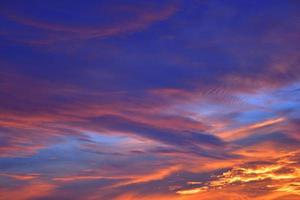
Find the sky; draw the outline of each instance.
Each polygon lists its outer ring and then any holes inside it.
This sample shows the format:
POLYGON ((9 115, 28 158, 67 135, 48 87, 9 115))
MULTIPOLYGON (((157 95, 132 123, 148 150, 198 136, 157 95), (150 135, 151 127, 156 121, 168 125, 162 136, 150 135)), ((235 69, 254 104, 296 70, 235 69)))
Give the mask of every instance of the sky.
POLYGON ((292 200, 300 199, 300 0, 227 0, 113 0, 109 1, 45 0, 1 0, 0 5, 0 200, 50 200, 54 199, 75 200, 292 200))

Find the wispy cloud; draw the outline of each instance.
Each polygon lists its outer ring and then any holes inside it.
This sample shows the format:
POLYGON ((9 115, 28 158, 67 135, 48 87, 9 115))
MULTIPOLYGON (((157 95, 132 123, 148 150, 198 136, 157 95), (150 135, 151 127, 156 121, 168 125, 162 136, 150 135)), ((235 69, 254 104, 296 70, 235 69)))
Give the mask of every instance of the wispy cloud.
POLYGON ((293 1, 263 2, 259 1, 239 2, 207 1, 121 1, 69 2, 39 1, 18 2, 2 0, 0 8, 0 141, 0 199, 72 199, 76 200, 87 199, 146 199, 191 200, 242 199, 269 200, 299 199, 299 151, 300 143, 299 130, 300 96, 299 23, 299 4, 293 1))

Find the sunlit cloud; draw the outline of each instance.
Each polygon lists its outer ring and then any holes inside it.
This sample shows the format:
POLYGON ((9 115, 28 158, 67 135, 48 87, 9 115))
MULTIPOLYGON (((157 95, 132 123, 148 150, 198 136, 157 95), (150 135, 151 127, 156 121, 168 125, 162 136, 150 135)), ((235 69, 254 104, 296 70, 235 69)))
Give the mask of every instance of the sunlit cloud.
MULTIPOLYGON (((194 194, 211 191, 218 190, 226 190, 231 187, 244 187, 242 186, 253 188, 254 191, 258 186, 261 192, 264 191, 262 194, 258 194, 257 197, 263 196, 267 193, 272 193, 273 191, 277 191, 285 193, 285 195, 300 195, 299 190, 299 184, 300 172, 299 163, 296 159, 299 153, 298 151, 296 152, 291 152, 284 155, 274 161, 258 161, 251 163, 245 164, 240 166, 236 166, 220 175, 213 177, 211 181, 204 183, 202 187, 198 187, 184 190, 178 190, 177 193, 181 195, 185 195, 194 194)), ((246 194, 245 196, 250 196, 246 194)))
POLYGON ((0 191, 1 198, 5 199, 9 199, 13 197, 14 199, 19 200, 28 199, 39 198, 51 193, 55 188, 55 185, 49 184, 50 183, 38 182, 33 182, 26 185, 22 186, 18 188, 18 190, 13 189, 15 188, 8 188, 10 189, 5 188, 1 188, 0 191))
POLYGON ((258 129, 266 127, 277 124, 281 122, 285 121, 285 118, 281 117, 279 118, 278 118, 262 121, 255 124, 251 124, 251 125, 228 131, 224 132, 218 133, 219 136, 228 140, 234 140, 239 139, 246 136, 254 132, 252 131, 257 131, 258 129))
POLYGON ((19 2, 2 0, 0 11, 0 72, 0 199, 30 200, 34 199, 115 200, 219 200, 292 200, 300 198, 299 150, 300 146, 300 116, 299 5, 296 1, 257 2, 253 1, 236 2, 210 1, 130 1, 72 2, 35 1, 19 2))

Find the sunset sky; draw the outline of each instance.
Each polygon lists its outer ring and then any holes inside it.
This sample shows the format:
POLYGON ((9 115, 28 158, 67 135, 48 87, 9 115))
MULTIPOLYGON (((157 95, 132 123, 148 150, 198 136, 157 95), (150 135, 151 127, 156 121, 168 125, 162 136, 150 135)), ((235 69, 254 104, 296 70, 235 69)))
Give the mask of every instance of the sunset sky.
POLYGON ((105 0, 78 1, 74 0, 0 0, 0 200, 190 200, 300 200, 300 0, 105 0))

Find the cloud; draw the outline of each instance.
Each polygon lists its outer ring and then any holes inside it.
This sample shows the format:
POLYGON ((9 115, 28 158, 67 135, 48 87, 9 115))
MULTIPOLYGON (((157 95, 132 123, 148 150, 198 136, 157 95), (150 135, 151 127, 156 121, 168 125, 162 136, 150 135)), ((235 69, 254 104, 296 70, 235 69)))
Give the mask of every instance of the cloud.
POLYGON ((24 185, 18 188, 18 190, 15 190, 15 188, 1 188, 0 191, 1 198, 5 199, 9 199, 13 197, 14 199, 19 200, 30 199, 39 198, 45 196, 49 194, 55 189, 55 185, 49 184, 50 183, 38 182, 33 182, 27 185, 24 185))
POLYGON ((225 132, 219 133, 220 137, 225 138, 231 138, 235 140, 245 137, 248 135, 249 135, 254 132, 258 132, 259 130, 259 129, 270 126, 275 125, 281 122, 285 121, 286 120, 282 117, 279 118, 271 119, 263 121, 261 121, 258 123, 254 124, 244 127, 242 127, 236 130, 232 130, 225 132))
POLYGON ((1 174, 0 175, 1 176, 11 178, 18 180, 30 180, 38 178, 40 174, 7 174, 3 173, 1 174))
MULTIPOLYGON (((54 22, 27 17, 28 13, 24 16, 19 14, 25 11, 23 10, 19 11, 19 13, 15 13, 14 8, 9 8, 14 5, 7 6, 9 10, 2 9, 2 16, 16 23, 24 26, 34 28, 31 32, 26 32, 24 33, 30 36, 35 35, 38 31, 40 39, 29 39, 22 41, 26 43, 37 44, 49 44, 57 42, 65 41, 80 40, 98 38, 105 38, 135 32, 141 31, 158 22, 166 20, 177 12, 179 4, 175 2, 167 4, 162 7, 154 4, 146 5, 141 4, 133 5, 125 4, 120 2, 119 4, 103 5, 106 9, 106 11, 100 8, 99 10, 91 9, 89 15, 95 17, 89 20, 98 22, 91 26, 73 25, 72 19, 65 24, 55 21, 54 22), (113 22, 101 24, 101 17, 108 17, 112 19, 113 22), (114 20, 116 17, 118 20, 114 20)), ((35 12, 48 12, 41 5, 37 4, 35 12)), ((79 19, 78 16, 73 16, 79 19)), ((24 31, 22 31, 23 35, 24 31)))
POLYGON ((11 193, 18 199, 167 199, 173 200, 214 199, 297 199, 299 195, 299 102, 299 30, 297 22, 299 14, 296 4, 282 1, 275 4, 251 2, 239 3, 225 3, 217 1, 197 1, 93 2, 86 4, 75 2, 21 2, 1 1, 0 21, 6 28, 0 31, 1 40, 0 57, 0 176, 5 182, 1 187, 0 193, 7 199, 11 193))
MULTIPOLYGON (((261 199, 269 197, 271 199, 269 196, 286 196, 290 194, 293 198, 296 195, 300 195, 299 191, 299 163, 294 159, 297 157, 298 151, 293 151, 280 156, 275 162, 263 162, 247 163, 243 165, 236 166, 220 175, 213 177, 211 181, 205 183, 200 187, 196 187, 184 190, 178 190, 177 193, 181 195, 186 195, 202 193, 205 198, 207 191, 214 191, 212 192, 238 190, 243 194, 244 198, 250 198, 261 199), (252 193, 251 191, 256 191, 256 193, 252 193), (276 195, 277 191, 280 195, 276 195)), ((197 197, 201 198, 201 195, 197 197)))

